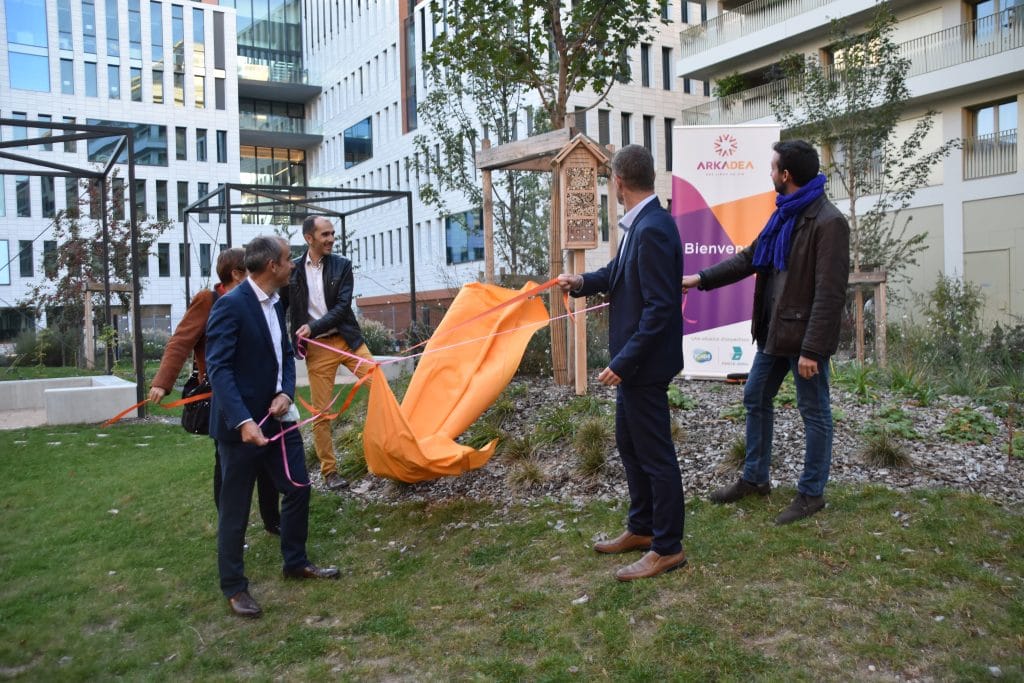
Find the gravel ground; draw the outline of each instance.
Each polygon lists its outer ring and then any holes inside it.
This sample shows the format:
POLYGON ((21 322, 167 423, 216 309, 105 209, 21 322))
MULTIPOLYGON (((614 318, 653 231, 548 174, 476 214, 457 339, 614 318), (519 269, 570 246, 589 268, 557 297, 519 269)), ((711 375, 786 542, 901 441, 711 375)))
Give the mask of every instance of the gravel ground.
MULTIPOLYGON (((1024 500, 1021 480, 1024 473, 1024 458, 1007 459, 1007 433, 1004 423, 985 406, 975 406, 982 414, 999 425, 999 432, 987 443, 955 444, 939 433, 951 411, 972 404, 969 399, 946 395, 929 407, 917 406, 879 390, 879 396, 866 404, 841 388, 832 386, 833 405, 837 409, 831 478, 836 483, 877 484, 900 490, 941 487, 984 494, 1000 504, 1019 506, 1024 500), (882 405, 899 405, 922 438, 903 441, 911 457, 910 468, 887 469, 866 465, 859 454, 865 443, 860 431, 882 405)), ((512 486, 506 478, 514 464, 498 454, 484 467, 461 476, 408 485, 369 475, 352 483, 351 489, 339 494, 369 501, 440 501, 456 498, 482 499, 505 505, 549 498, 580 504, 592 499, 625 499, 626 487, 622 468, 613 445, 609 445, 607 463, 601 475, 590 477, 580 475, 571 443, 543 447, 536 456, 545 476, 542 482, 529 486, 512 486)), ((731 443, 743 434, 743 421, 720 416, 742 400, 742 386, 706 381, 676 380, 683 394, 698 404, 690 410, 673 410, 673 418, 681 428, 676 443, 686 495, 704 497, 712 489, 735 480, 736 470, 723 464, 731 443)), ((803 425, 795 406, 776 409, 772 486, 794 487, 803 465, 803 425)), ((516 401, 517 411, 502 427, 513 435, 531 431, 542 415, 574 398, 572 388, 556 386, 550 379, 513 380, 526 388, 516 401)), ((591 374, 590 394, 614 402, 614 390, 598 385, 591 374)))

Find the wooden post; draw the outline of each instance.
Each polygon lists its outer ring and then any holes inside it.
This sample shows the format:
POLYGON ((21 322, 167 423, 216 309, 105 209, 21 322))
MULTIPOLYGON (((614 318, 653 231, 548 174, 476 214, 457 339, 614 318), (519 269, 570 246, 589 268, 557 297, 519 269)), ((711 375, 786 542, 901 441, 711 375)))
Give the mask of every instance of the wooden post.
POLYGON ((879 366, 883 368, 887 367, 887 345, 886 341, 887 331, 886 286, 885 279, 875 285, 875 327, 876 331, 875 336, 875 348, 876 360, 879 366))
POLYGON ((865 353, 863 299, 863 295, 859 286, 855 288, 854 296, 855 318, 855 350, 856 358, 859 364, 864 364, 865 353))
POLYGON ((865 355, 863 301, 862 289, 866 286, 873 286, 875 311, 875 360, 877 365, 883 368, 887 366, 887 345, 886 341, 887 329, 886 272, 883 270, 868 272, 859 271, 850 273, 848 285, 854 287, 854 297, 856 312, 855 348, 858 362, 864 363, 865 355))
MULTIPOLYGON (((575 389, 576 395, 581 396, 587 394, 587 342, 585 305, 579 305, 586 299, 574 299, 572 305, 575 311, 574 333, 575 341, 575 389)), ((582 274, 585 270, 585 250, 573 250, 573 273, 582 274)))
MULTIPOLYGON (((562 297, 555 291, 550 297, 550 314, 553 319, 550 325, 551 341, 551 352, 554 380, 557 385, 569 385, 569 376, 567 364, 567 340, 568 328, 562 316, 566 313, 562 297)), ((556 277, 564 271, 560 228, 561 216, 560 184, 558 173, 552 173, 551 202, 551 218, 549 236, 549 255, 550 277, 556 277)))
MULTIPOLYGON (((493 212, 492 179, 490 169, 485 169, 482 174, 483 214, 484 246, 485 266, 484 275, 486 284, 495 284, 494 269, 495 264, 494 257, 493 212)), ((492 144, 486 137, 482 142, 482 150, 488 150, 492 144)))

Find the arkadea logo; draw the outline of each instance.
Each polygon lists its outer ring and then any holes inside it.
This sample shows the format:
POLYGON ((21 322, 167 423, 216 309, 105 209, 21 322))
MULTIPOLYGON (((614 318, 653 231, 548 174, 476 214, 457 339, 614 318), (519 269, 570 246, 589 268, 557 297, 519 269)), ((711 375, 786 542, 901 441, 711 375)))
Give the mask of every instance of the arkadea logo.
POLYGON ((725 158, 730 157, 738 151, 738 141, 731 134, 725 133, 716 138, 713 144, 714 152, 719 156, 725 158))
POLYGON ((701 364, 710 362, 712 359, 712 355, 710 351, 702 349, 695 349, 693 353, 693 357, 696 362, 701 364))

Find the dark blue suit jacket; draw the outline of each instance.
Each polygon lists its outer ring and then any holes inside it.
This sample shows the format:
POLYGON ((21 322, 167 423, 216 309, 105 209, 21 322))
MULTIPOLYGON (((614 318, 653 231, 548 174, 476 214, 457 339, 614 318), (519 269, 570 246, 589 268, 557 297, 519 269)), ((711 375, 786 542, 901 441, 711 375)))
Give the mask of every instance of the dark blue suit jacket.
POLYGON ((655 197, 643 208, 631 227, 626 243, 617 256, 604 268, 583 275, 584 284, 573 296, 584 296, 600 292, 609 293, 609 351, 612 358, 608 366, 627 384, 642 385, 669 382, 682 368, 682 248, 674 220, 655 197))
MULTIPOLYGON (((278 392, 276 388, 278 367, 269 329, 257 296, 247 280, 214 303, 207 325, 207 369, 212 388, 210 436, 218 441, 241 442, 239 424, 250 418, 259 423, 267 413, 271 403, 278 392)), ((295 390, 295 370, 294 357, 281 305, 279 301, 275 308, 281 329, 282 375, 282 391, 293 399, 295 390)), ((270 437, 269 423, 263 426, 264 433, 270 437)))

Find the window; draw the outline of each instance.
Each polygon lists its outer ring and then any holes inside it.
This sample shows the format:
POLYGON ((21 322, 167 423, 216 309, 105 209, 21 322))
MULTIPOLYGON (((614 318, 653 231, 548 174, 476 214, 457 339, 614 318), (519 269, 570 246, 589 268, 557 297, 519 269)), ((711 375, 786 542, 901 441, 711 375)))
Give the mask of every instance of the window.
POLYGON ((212 270, 212 249, 210 244, 203 243, 199 245, 200 261, 200 277, 210 277, 212 270))
POLYGON ((449 265, 482 260, 484 256, 484 244, 482 226, 482 213, 478 211, 469 211, 447 217, 445 230, 447 259, 449 265))
POLYGON ((149 247, 143 248, 140 247, 139 256, 139 273, 140 277, 149 277, 149 261, 150 249, 149 247))
POLYGON ((69 59, 60 59, 61 89, 62 94, 74 94, 74 67, 73 60, 69 59))
POLYGON ((96 55, 96 37, 95 14, 95 4, 94 0, 82 0, 81 4, 82 10, 82 21, 83 43, 84 53, 96 55))
POLYGON ((47 57, 34 54, 27 54, 10 49, 8 53, 10 81, 10 87, 14 89, 43 92, 50 92, 49 62, 47 57))
MULTIPOLYGON (((203 197, 209 193, 209 184, 205 182, 200 182, 197 184, 198 192, 197 199, 203 197)), ((210 223, 209 213, 199 213, 198 220, 199 223, 210 223)))
POLYGON ((169 243, 158 243, 157 247, 158 269, 158 277, 170 277, 170 247, 169 243))
POLYGON ((10 260, 8 240, 4 239, 0 239, 0 285, 10 285, 10 271, 9 264, 10 260))
POLYGON ((631 113, 622 113, 621 116, 620 146, 625 146, 631 143, 631 113))
POLYGON ((58 29, 59 45, 60 50, 73 50, 72 14, 71 13, 70 0, 57 0, 58 29))
POLYGON ((673 137, 674 119, 667 117, 664 121, 664 130, 665 138, 664 143, 665 171, 672 171, 673 165, 673 137))
POLYGON ((168 216, 168 188, 166 180, 156 180, 156 216, 158 220, 167 220, 168 216))
POLYGON ((79 213, 79 178, 64 178, 65 188, 65 210, 70 217, 77 217, 79 213))
POLYGON ((164 72, 155 68, 152 72, 152 103, 160 104, 164 102, 164 72))
POLYGON ((19 276, 27 278, 34 277, 34 265, 33 242, 29 240, 19 240, 19 276))
POLYGON ((112 214, 115 220, 125 220, 125 189, 124 178, 115 176, 112 180, 112 214))
POLYGON ((575 126, 577 130, 585 135, 587 134, 586 108, 578 106, 574 108, 575 120, 575 126))
MULTIPOLYGON (((53 131, 49 129, 38 129, 38 135, 42 137, 50 137, 53 133, 53 131)), ((52 116, 47 114, 39 114, 37 118, 39 121, 48 122, 52 121, 52 116)), ((45 143, 41 145, 43 151, 52 151, 53 147, 52 144, 45 143)))
POLYGON ((225 79, 220 77, 214 77, 215 93, 215 108, 218 110, 226 110, 225 87, 225 79))
POLYGON ((192 275, 190 254, 186 251, 184 243, 178 243, 178 255, 179 275, 183 276, 187 273, 190 277, 192 275))
POLYGON ((30 178, 27 176, 16 176, 15 179, 17 212, 17 217, 31 217, 31 201, 30 178))
POLYGON ((672 48, 668 47, 662 47, 662 86, 664 90, 672 90, 672 48))
POLYGON ((176 160, 187 160, 187 129, 184 127, 176 127, 175 132, 176 160))
POLYGON ((43 265, 44 275, 49 278, 55 277, 57 273, 57 245, 56 241, 46 240, 43 243, 43 265))
POLYGON ((343 166, 347 169, 373 157, 372 125, 370 118, 368 117, 343 132, 345 161, 343 166))
POLYGON ((141 23, 140 0, 128 0, 128 15, 129 37, 130 50, 129 55, 131 59, 138 60, 142 59, 141 40, 142 28, 141 23))
POLYGON ((85 84, 85 95, 91 97, 98 97, 97 71, 97 64, 93 62, 84 62, 85 84))
POLYGON ((204 75, 193 75, 194 106, 197 108, 205 108, 205 84, 206 80, 204 75))
POLYGON ((120 84, 119 65, 108 65, 107 69, 108 83, 108 95, 110 99, 120 99, 120 84))
POLYGON ((185 88, 184 73, 175 71, 173 74, 174 96, 174 105, 184 107, 184 92, 185 88))
POLYGON ((643 145, 652 155, 654 154, 653 147, 653 121, 654 117, 646 115, 643 118, 643 145))
POLYGON ((641 83, 643 87, 650 87, 651 83, 651 60, 650 55, 651 49, 651 45, 647 44, 641 44, 641 83))
POLYGON ((105 5, 105 18, 107 45, 107 55, 113 57, 119 57, 119 40, 118 9, 117 0, 106 0, 105 5))
POLYGON ((150 8, 151 38, 151 57, 154 64, 158 65, 162 64, 164 57, 163 28, 162 15, 162 2, 150 1, 150 8))
MULTIPOLYGON (((167 131, 165 126, 91 119, 87 119, 87 123, 91 125, 107 125, 134 128, 134 149, 137 164, 151 166, 167 166, 167 131)), ((108 161, 118 140, 117 138, 99 138, 87 141, 89 162, 95 162, 104 163, 108 161)), ((123 150, 116 163, 127 163, 127 154, 123 150)))
POLYGON ((142 79, 142 70, 138 67, 130 67, 130 76, 131 100, 135 102, 142 102, 142 87, 141 83, 142 79))
POLYGON ((184 223, 185 217, 184 213, 189 203, 188 196, 188 181, 177 181, 177 220, 184 223))
POLYGON ((1017 100, 1013 99, 1005 101, 981 106, 971 110, 972 131, 973 137, 986 136, 996 136, 1016 129, 1018 113, 1017 100))
POLYGON ((216 133, 216 159, 218 163, 227 163, 227 158, 228 154, 227 147, 227 131, 219 130, 216 133))
POLYGON ((147 213, 146 179, 135 179, 135 208, 136 220, 141 222, 145 220, 147 213))
POLYGON ((196 131, 196 160, 205 162, 207 159, 207 129, 197 128, 196 131))
POLYGON ((601 240, 607 242, 609 239, 609 201, 607 193, 600 196, 600 210, 601 232, 601 240))
POLYGON ((40 176, 42 215, 48 218, 52 218, 56 215, 55 192, 55 179, 51 176, 40 176))
POLYGON ((183 7, 180 5, 172 5, 172 43, 174 58, 174 65, 175 69, 183 69, 184 65, 184 38, 183 7))
POLYGON ((600 144, 605 145, 610 144, 610 110, 600 109, 598 111, 598 120, 599 128, 598 135, 600 144))
POLYGON ((205 70, 205 15, 203 10, 199 8, 193 8, 193 17, 192 21, 193 33, 193 67, 198 70, 205 70))

